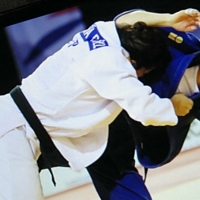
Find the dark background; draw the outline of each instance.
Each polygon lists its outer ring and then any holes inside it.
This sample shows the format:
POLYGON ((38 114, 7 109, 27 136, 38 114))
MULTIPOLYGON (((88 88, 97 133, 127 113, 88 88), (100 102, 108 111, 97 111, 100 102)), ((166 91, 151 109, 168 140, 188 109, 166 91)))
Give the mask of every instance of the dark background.
POLYGON ((172 13, 182 9, 184 9, 192 7, 200 10, 200 1, 198 0, 144 0, 106 0, 108 1, 100 0, 88 0, 84 1, 76 0, 0 0, 0 95, 9 92, 15 85, 20 84, 18 77, 17 72, 10 48, 4 31, 4 27, 13 24, 36 17, 70 7, 74 6, 78 6, 81 10, 83 14, 83 19, 87 26, 91 25, 94 22, 100 20, 112 20, 114 16, 121 12, 134 8, 141 8, 150 11, 159 12, 163 13, 164 12, 172 13))

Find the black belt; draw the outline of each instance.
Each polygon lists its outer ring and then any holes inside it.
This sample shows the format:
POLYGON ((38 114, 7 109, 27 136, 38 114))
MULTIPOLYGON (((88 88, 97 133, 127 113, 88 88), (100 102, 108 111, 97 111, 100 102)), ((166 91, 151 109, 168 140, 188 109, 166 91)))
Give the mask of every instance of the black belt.
POLYGON ((65 159, 56 147, 51 139, 51 138, 41 123, 31 106, 22 92, 19 86, 16 86, 10 93, 11 96, 21 112, 35 133, 40 142, 40 145, 41 155, 38 160, 39 170, 46 169, 44 168, 48 169, 51 174, 54 185, 56 185, 56 183, 51 168, 54 167, 60 166, 65 167, 69 167, 68 161, 65 159))

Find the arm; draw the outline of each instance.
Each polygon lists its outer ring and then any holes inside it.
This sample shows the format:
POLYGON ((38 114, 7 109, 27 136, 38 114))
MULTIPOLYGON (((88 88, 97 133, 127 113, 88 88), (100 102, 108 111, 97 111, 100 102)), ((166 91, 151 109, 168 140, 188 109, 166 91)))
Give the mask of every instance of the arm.
POLYGON ((115 49, 108 48, 103 50, 101 49, 92 52, 93 56, 87 59, 87 66, 84 71, 87 71, 83 78, 99 95, 105 99, 114 101, 122 108, 127 111, 127 112, 132 119, 139 121, 145 126, 150 125, 158 126, 171 125, 175 125, 177 122, 177 117, 174 110, 173 105, 169 99, 161 99, 156 95, 152 93, 151 88, 142 84, 138 79, 135 71, 129 61, 119 52, 117 53, 115 49), (114 59, 110 59, 113 57, 114 59))
POLYGON ((122 28, 127 25, 132 25, 139 21, 141 21, 145 22, 148 26, 161 27, 171 27, 179 31, 191 31, 195 30, 199 25, 200 27, 200 13, 198 10, 194 9, 185 9, 187 10, 182 10, 177 12, 173 14, 165 13, 157 13, 149 12, 142 10, 138 10, 126 13, 125 14, 120 16, 116 19, 116 23, 117 27, 122 28))

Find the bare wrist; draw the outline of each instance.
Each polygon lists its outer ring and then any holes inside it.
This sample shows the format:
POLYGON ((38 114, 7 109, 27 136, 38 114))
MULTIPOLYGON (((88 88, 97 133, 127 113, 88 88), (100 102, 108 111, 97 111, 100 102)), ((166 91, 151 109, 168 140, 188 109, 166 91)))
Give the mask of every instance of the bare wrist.
POLYGON ((168 27, 172 27, 173 25, 173 18, 172 14, 166 13, 168 14, 164 14, 165 16, 164 17, 163 26, 168 27))

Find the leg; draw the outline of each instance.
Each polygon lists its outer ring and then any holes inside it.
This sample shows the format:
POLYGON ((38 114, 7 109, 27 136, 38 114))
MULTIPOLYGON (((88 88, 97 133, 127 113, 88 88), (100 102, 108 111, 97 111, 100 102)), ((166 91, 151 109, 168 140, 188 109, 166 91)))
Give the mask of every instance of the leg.
POLYGON ((0 140, 0 199, 9 200, 43 200, 42 188, 39 177, 38 167, 36 161, 34 160, 32 151, 30 146, 25 136, 25 133, 22 127, 13 130, 5 134, 0 140))
POLYGON ((102 156, 94 163, 87 168, 96 189, 99 195, 102 200, 151 200, 151 197, 146 187, 142 178, 138 173, 134 165, 134 149, 135 151, 134 143, 131 132, 122 112, 117 118, 110 126, 109 133, 109 137, 108 144, 106 150, 102 156))
POLYGON ((91 166, 87 167, 87 169, 91 177, 95 187, 99 195, 102 200, 151 200, 151 197, 146 187, 142 178, 135 169, 125 171, 121 172, 118 171, 116 166, 109 157, 103 156, 103 157, 93 164, 91 166))

